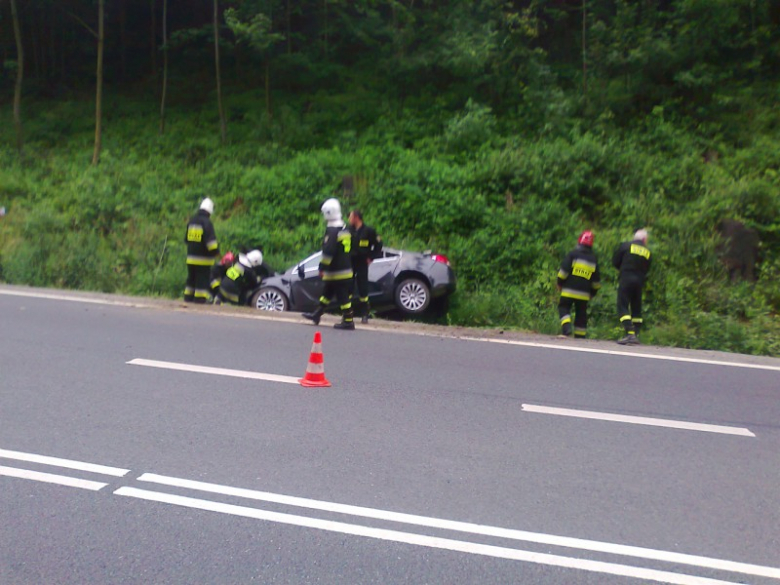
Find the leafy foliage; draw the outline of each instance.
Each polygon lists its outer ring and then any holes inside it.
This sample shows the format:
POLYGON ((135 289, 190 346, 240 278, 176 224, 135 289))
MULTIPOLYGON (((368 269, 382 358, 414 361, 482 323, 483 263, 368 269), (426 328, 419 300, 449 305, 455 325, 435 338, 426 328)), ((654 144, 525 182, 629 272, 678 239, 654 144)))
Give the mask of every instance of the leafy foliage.
MULTIPOLYGON (((655 265, 646 289, 647 341, 672 345, 780 355, 780 153, 777 73, 780 69, 780 11, 771 0, 588 1, 585 15, 580 2, 465 0, 442 2, 391 0, 236 0, 225 4, 223 38, 226 104, 231 126, 231 143, 220 145, 214 105, 211 1, 170 0, 170 103, 166 135, 157 135, 155 54, 131 44, 149 31, 147 3, 128 3, 129 13, 109 9, 104 149, 101 166, 89 169, 93 106, 87 97, 92 89, 94 44, 77 19, 89 25, 95 20, 91 0, 63 0, 57 13, 43 0, 30 0, 22 12, 25 30, 56 30, 61 59, 41 59, 59 49, 43 44, 42 35, 25 39, 29 55, 24 107, 26 144, 24 156, 15 153, 11 112, 4 100, 0 112, 0 202, 9 212, 0 222, 0 277, 9 282, 145 294, 180 295, 184 277, 182 225, 204 195, 216 200, 215 222, 223 249, 262 241, 270 264, 282 268, 315 248, 321 231, 320 202, 333 195, 362 208, 390 246, 437 250, 450 256, 460 280, 445 323, 522 328, 551 333, 557 331, 555 277, 559 261, 582 229, 593 228, 607 286, 591 305, 592 335, 610 339, 620 334, 614 313, 616 272, 608 266, 612 250, 638 227, 649 226, 655 265), (758 232, 762 246, 757 282, 731 285, 718 258, 715 226, 724 218, 738 219, 758 232), (344 193, 343 178, 350 177, 354 190, 344 193)), ((14 70, 0 69, 0 100, 10 96, 14 70)), ((8 61, 15 61, 6 18, 0 20, 8 61)))

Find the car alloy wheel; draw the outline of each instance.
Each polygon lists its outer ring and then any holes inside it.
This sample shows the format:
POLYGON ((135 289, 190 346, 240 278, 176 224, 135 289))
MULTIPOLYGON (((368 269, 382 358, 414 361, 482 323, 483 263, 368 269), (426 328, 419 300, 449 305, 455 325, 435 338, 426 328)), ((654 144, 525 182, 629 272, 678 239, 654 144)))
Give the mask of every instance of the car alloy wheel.
POLYGON ((397 301, 403 311, 412 314, 418 314, 423 312, 428 306, 430 302, 430 293, 427 285, 419 279, 410 279, 402 282, 397 291, 396 296, 397 301))
POLYGON ((269 288, 267 289, 261 289, 256 297, 255 306, 260 310, 281 312, 287 310, 287 303, 286 299, 282 293, 275 289, 269 288))

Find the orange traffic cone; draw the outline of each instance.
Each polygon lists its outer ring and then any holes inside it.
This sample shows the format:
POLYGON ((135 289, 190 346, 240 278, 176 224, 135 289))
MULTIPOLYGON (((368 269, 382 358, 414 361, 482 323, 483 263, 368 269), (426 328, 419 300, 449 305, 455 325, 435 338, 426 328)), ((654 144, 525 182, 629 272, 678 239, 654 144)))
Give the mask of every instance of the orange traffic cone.
POLYGON ((331 383, 325 378, 324 369, 324 362, 321 344, 322 344, 321 333, 319 331, 315 332, 311 353, 304 378, 298 379, 301 385, 307 387, 330 387, 331 383))

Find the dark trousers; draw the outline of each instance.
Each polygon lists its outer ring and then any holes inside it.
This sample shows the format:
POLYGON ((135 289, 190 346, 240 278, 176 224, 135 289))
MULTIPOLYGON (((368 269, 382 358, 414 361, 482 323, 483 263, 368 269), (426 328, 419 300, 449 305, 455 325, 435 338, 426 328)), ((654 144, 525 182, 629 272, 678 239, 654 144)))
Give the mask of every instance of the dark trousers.
POLYGON ((588 318, 587 311, 588 301, 570 298, 561 296, 559 302, 558 306, 561 326, 561 330, 564 335, 571 335, 572 329, 572 315, 571 317, 572 307, 575 311, 574 324, 574 337, 586 337, 587 331, 587 322, 588 318))
POLYGON ((643 281, 635 278, 620 278, 617 297, 617 309, 620 320, 627 334, 638 334, 640 328, 643 322, 642 315, 642 295, 643 281))
POLYGON ((326 308, 333 299, 337 300, 344 322, 352 322, 354 317, 351 300, 352 284, 352 279, 346 279, 344 280, 324 281, 324 287, 323 294, 320 300, 321 308, 326 308))
POLYGON ((211 266, 201 266, 187 264, 188 273, 184 295, 184 302, 206 303, 210 298, 210 276, 211 266))
POLYGON ((353 279, 354 287, 353 295, 357 295, 358 299, 359 315, 368 315, 369 311, 369 295, 368 278, 369 266, 366 257, 355 256, 352 260, 353 271, 354 275, 353 279))

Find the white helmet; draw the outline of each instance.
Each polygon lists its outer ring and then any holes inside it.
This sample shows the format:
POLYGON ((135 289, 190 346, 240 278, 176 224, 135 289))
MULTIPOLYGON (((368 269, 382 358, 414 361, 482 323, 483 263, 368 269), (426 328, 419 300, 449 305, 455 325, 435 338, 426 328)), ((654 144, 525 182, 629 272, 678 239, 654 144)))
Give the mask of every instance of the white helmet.
POLYGON ((200 205, 200 209, 205 211, 210 215, 214 214, 213 213, 214 207, 214 202, 208 197, 204 199, 203 200, 200 205))
POLYGON ((324 202, 321 208, 322 214, 329 225, 341 222, 342 218, 340 202, 334 198, 330 198, 324 202))
POLYGON ((248 252, 245 257, 248 261, 249 265, 253 267, 259 267, 263 262, 263 255, 261 251, 255 249, 248 252))
POLYGON ((636 231, 633 239, 641 241, 647 244, 648 238, 648 234, 647 230, 643 228, 636 231))

